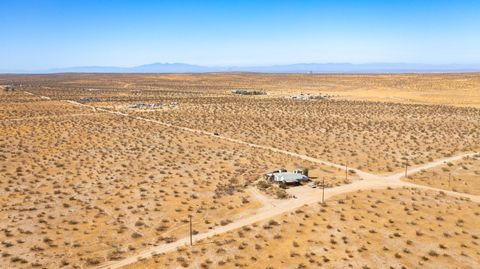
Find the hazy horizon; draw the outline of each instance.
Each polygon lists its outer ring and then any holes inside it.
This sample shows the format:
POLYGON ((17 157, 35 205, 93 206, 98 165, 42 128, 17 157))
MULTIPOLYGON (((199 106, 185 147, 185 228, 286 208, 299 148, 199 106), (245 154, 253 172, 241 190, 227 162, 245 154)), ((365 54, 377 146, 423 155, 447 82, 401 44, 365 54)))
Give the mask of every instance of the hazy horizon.
POLYGON ((442 65, 480 65, 480 16, 480 2, 472 1, 406 1, 385 3, 380 1, 266 1, 259 3, 252 1, 233 2, 213 1, 160 1, 156 2, 140 1, 93 1, 71 2, 50 0, 46 1, 1 1, 0 7, 8 16, 0 17, 2 42, 0 53, 0 71, 35 70, 91 66, 130 67, 153 63, 184 63, 211 67, 220 66, 234 66, 238 67, 284 65, 304 63, 350 63, 354 64, 395 63, 442 65))
POLYGON ((0 70, 0 74, 38 74, 61 73, 200 73, 223 72, 243 72, 266 73, 368 73, 448 73, 471 72, 480 72, 480 64, 464 65, 452 64, 448 65, 437 65, 406 63, 367 63, 363 64, 341 63, 301 63, 282 65, 265 65, 225 66, 218 65, 214 66, 192 65, 185 63, 152 63, 143 65, 123 67, 121 66, 78 66, 33 70, 0 70))

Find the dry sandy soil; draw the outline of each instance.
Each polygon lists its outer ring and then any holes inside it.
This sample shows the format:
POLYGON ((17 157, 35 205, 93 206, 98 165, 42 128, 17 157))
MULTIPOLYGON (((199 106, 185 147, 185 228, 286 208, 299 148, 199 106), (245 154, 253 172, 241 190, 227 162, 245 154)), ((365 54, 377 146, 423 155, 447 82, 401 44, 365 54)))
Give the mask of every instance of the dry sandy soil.
MULTIPOLYGON (((253 188, 265 172, 280 168, 308 167, 315 180, 326 179, 329 188, 363 179, 351 170, 346 181, 343 166, 382 175, 402 172, 406 161, 411 166, 462 153, 480 151, 480 74, 469 74, 417 75, 272 75, 240 74, 176 75, 100 75, 84 74, 0 76, 0 85, 15 85, 16 91, 0 91, 0 202, 2 206, 0 213, 0 265, 10 268, 74 268, 91 267, 132 256, 151 246, 172 242, 188 234, 188 215, 194 215, 195 233, 201 233, 254 213, 269 199, 274 199, 277 190, 266 192, 274 195, 267 198, 253 188), (176 108, 157 108, 147 112, 125 108, 138 102, 176 104, 176 108), (300 93, 325 94, 333 96, 322 100, 292 100, 289 96, 300 93), (230 92, 236 88, 267 91, 265 96, 237 96, 230 92), (336 163, 339 167, 332 167, 294 154, 336 163)), ((383 267, 382 260, 397 267, 478 267, 478 242, 478 204, 430 191, 389 190, 366 192, 339 197, 345 203, 329 202, 327 207, 307 206, 301 210, 272 218, 277 224, 268 224, 270 220, 210 239, 192 249, 169 253, 133 266, 158 267, 226 267, 283 268, 328 266, 383 267), (429 223, 429 218, 438 215, 444 219, 429 223), (402 224, 408 221, 419 223, 417 228, 402 224), (312 237, 312 229, 319 233, 319 238, 312 237), (422 235, 414 234, 420 228, 422 235), (387 261, 381 258, 387 252, 387 261)), ((411 182, 479 195, 479 160, 473 157, 410 176, 411 182), (452 174, 451 186, 443 185, 446 169, 452 174)))

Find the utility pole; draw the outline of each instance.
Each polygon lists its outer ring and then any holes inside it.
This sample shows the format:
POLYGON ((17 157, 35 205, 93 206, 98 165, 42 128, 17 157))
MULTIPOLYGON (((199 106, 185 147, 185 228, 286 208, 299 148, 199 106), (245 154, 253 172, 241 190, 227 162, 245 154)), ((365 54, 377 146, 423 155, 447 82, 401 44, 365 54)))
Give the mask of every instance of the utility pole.
POLYGON ((348 179, 348 170, 347 163, 346 161, 345 168, 345 181, 349 180, 348 179))
POLYGON ((189 215, 190 229, 190 245, 193 246, 192 233, 192 215, 189 215))
MULTIPOLYGON (((348 154, 347 149, 345 149, 345 182, 349 181, 348 180, 348 166, 347 168, 348 160, 347 158, 348 154)), ((349 128, 348 123, 345 118, 346 131, 347 135, 348 133, 349 128)))
MULTIPOLYGON (((348 156, 347 154, 349 153, 345 152, 345 182, 347 182, 348 178, 348 166, 347 168, 348 160, 348 156)), ((344 129, 347 129, 347 135, 348 133, 348 123, 346 119, 345 120, 345 124, 346 128, 344 129)))
POLYGON ((323 177, 322 190, 322 204, 324 204, 324 199, 325 185, 325 180, 323 177))
POLYGON ((406 156, 405 161, 405 177, 408 177, 408 159, 406 156))

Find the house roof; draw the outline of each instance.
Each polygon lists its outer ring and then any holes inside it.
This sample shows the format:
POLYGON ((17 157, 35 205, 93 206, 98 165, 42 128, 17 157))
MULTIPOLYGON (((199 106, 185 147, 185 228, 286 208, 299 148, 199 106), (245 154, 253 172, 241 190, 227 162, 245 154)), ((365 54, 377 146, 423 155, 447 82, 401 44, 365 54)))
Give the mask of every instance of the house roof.
POLYGON ((275 179, 275 181, 283 181, 287 183, 292 183, 300 181, 305 179, 307 177, 303 175, 298 173, 286 172, 281 172, 279 173, 273 173, 273 175, 275 179))

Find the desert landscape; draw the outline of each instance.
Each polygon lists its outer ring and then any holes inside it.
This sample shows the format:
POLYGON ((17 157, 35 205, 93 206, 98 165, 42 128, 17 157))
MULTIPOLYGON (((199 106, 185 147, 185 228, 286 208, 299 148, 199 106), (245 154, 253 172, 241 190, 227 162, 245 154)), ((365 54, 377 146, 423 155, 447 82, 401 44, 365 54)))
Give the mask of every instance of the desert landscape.
POLYGON ((0 200, 2 207, 0 214, 0 265, 7 268, 390 268, 478 268, 480 264, 480 73, 423 74, 275 74, 233 73, 183 74, 67 74, 44 75, 0 75, 0 200), (281 169, 294 172, 284 176, 307 176, 308 182, 287 182, 285 178, 266 179, 266 174, 281 169))

